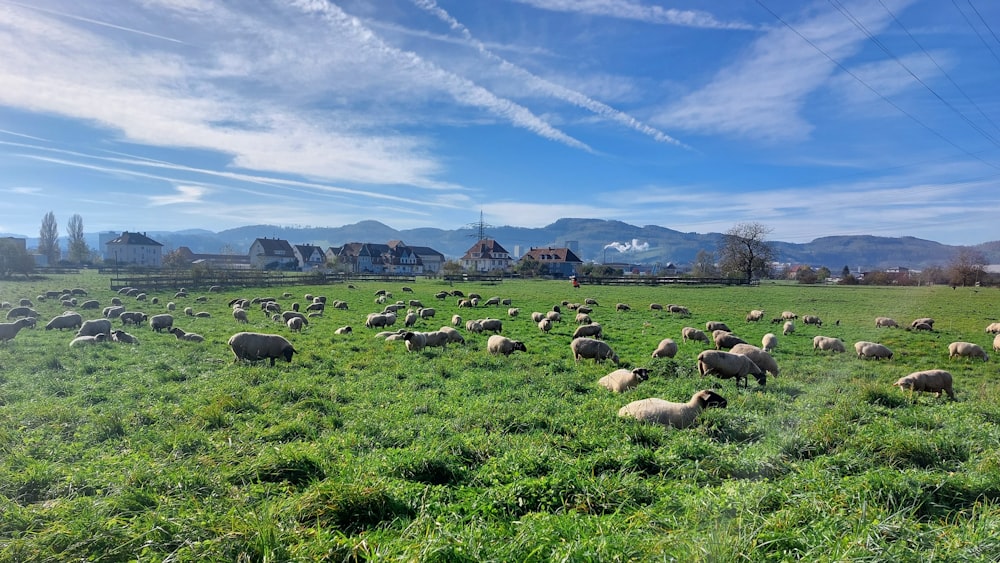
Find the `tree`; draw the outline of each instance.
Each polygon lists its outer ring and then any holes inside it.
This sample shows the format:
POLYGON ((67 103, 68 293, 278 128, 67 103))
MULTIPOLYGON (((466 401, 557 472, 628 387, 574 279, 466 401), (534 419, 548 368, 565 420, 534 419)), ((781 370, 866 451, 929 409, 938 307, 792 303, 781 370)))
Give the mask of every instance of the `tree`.
POLYGON ((737 224, 726 232, 720 242, 719 253, 719 265, 723 274, 731 277, 742 276, 749 281, 753 279, 754 275, 766 276, 769 272, 774 253, 772 246, 765 240, 771 229, 763 224, 753 222, 737 224))
POLYGON ((442 266, 441 271, 443 275, 458 275, 462 273, 464 269, 460 261, 454 260, 449 260, 444 262, 442 266))
POLYGON ((842 270, 841 275, 841 279, 845 279, 852 275, 850 271, 849 265, 845 265, 842 270))
POLYGON ((980 251, 966 247, 961 247, 948 267, 948 274, 951 284, 955 286, 972 286, 979 282, 984 276, 985 267, 988 263, 984 254, 980 251))
POLYGON ((38 254, 46 256, 49 265, 55 265, 60 258, 60 252, 58 244, 58 228, 54 213, 51 211, 44 215, 39 234, 38 254))
POLYGON ((829 279, 832 273, 826 266, 821 266, 816 272, 818 280, 824 282, 829 279))
POLYGON ((803 266, 796 271, 795 276, 796 281, 800 284, 814 284, 818 281, 818 277, 815 271, 809 266, 803 266))
POLYGON ((718 270, 715 264, 715 254, 706 250, 702 249, 698 251, 693 264, 691 274, 694 277, 716 277, 718 274, 718 270))
POLYGON ((180 269, 185 268, 190 265, 188 263, 179 249, 175 249, 168 252, 161 257, 161 267, 167 269, 180 269))
POLYGON ((70 262, 79 263, 89 261, 90 257, 90 250, 84 238, 84 227, 82 218, 79 214, 75 214, 70 217, 67 226, 68 248, 68 255, 67 257, 70 262))
POLYGON ((32 272, 34 265, 34 260, 21 246, 10 240, 0 240, 0 277, 7 278, 15 274, 22 274, 27 276, 32 272))

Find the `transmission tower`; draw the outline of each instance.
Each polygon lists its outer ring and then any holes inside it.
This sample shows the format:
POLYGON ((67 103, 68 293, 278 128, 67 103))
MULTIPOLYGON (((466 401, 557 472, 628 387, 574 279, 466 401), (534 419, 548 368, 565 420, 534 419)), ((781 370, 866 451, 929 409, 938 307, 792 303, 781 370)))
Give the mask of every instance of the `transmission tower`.
POLYGON ((482 240, 486 238, 486 228, 493 228, 493 225, 486 224, 484 220, 483 213, 481 210, 479 221, 474 223, 471 223, 467 225, 470 228, 476 229, 476 234, 471 234, 467 236, 478 236, 477 241, 482 240))

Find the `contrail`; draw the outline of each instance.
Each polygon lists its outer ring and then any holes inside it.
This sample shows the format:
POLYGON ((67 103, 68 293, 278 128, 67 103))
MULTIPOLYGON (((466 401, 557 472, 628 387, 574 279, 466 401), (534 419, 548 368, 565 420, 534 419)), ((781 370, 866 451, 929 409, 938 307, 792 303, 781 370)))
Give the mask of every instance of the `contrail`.
POLYGON ((469 29, 436 4, 435 0, 411 0, 415 5, 435 16, 448 25, 451 29, 460 33, 466 41, 478 50, 480 54, 498 63, 502 69, 526 79, 535 85, 540 87, 552 96, 588 110, 602 117, 613 120, 653 138, 657 141, 676 145, 688 149, 692 148, 678 140, 656 129, 641 122, 625 113, 593 99, 581 93, 551 82, 530 72, 508 61, 490 50, 484 43, 473 37, 469 29))

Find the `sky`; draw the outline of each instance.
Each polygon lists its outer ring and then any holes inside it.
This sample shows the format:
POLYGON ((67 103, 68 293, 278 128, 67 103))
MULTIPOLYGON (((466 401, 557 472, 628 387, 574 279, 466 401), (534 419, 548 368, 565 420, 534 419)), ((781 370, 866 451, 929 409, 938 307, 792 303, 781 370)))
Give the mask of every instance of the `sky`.
POLYGON ((833 235, 913 236, 959 246, 1000 239, 1000 3, 986 0, 724 0, 258 0, 0 0, 0 232, 36 237, 45 213, 53 211, 62 233, 71 215, 80 214, 86 231, 220 230, 254 224, 325 227, 375 219, 399 230, 420 227, 460 229, 483 218, 490 225, 541 227, 564 217, 610 219, 700 233, 723 232, 742 222, 761 222, 775 241, 802 242, 833 235))

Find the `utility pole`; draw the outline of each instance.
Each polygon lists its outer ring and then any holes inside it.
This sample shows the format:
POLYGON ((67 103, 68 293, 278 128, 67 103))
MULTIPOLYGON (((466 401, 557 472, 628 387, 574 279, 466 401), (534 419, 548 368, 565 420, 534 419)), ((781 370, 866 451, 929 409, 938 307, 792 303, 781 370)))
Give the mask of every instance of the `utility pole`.
POLYGON ((491 228, 494 226, 485 223, 483 213, 481 210, 480 214, 480 218, 478 222, 468 224, 468 227, 476 229, 477 233, 474 235, 468 235, 471 236, 477 236, 477 242, 486 238, 486 228, 491 228))

